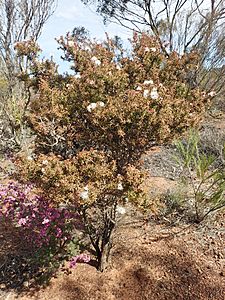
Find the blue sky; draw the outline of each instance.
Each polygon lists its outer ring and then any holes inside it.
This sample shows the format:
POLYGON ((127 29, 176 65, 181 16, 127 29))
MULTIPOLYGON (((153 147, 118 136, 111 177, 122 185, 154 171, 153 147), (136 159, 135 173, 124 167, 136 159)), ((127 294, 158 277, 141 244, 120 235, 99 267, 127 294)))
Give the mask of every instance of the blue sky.
POLYGON ((57 43, 54 39, 62 35, 65 35, 68 31, 72 31, 74 27, 79 26, 83 26, 88 29, 92 37, 96 37, 98 39, 104 39, 106 31, 112 36, 118 35, 125 40, 131 35, 130 31, 118 25, 112 23, 106 26, 104 25, 101 17, 97 15, 94 10, 86 6, 79 0, 58 0, 58 6, 54 14, 50 18, 45 25, 43 29, 42 34, 39 40, 39 44, 43 50, 43 54, 47 59, 52 55, 57 62, 60 66, 61 72, 67 69, 60 61, 59 57, 60 53, 57 49, 57 43))

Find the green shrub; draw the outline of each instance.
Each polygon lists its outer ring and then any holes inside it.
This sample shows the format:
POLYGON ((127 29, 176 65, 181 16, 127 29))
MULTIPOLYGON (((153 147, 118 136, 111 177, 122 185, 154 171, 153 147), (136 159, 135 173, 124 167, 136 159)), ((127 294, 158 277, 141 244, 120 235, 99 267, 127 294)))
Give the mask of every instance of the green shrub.
MULTIPOLYGON (((200 137, 196 132, 192 131, 189 136, 187 142, 179 141, 176 142, 176 146, 178 151, 177 161, 183 170, 182 179, 185 184, 189 184, 191 191, 190 197, 194 198, 193 199, 193 203, 195 212, 195 220, 198 222, 202 221, 204 218, 212 212, 225 207, 225 170, 223 164, 219 167, 215 168, 214 163, 217 158, 200 150, 200 137)), ((225 144, 223 154, 225 157, 225 144)))

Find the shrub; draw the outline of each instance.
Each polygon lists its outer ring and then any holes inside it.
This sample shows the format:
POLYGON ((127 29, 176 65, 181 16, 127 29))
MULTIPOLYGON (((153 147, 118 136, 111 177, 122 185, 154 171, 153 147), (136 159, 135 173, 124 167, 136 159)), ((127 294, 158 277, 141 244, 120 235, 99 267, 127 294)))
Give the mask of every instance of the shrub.
POLYGON ((33 64, 29 74, 22 77, 37 93, 31 103, 28 121, 36 136, 34 155, 29 160, 23 156, 18 163, 20 175, 24 180, 33 182, 42 189, 45 196, 57 203, 72 203, 77 209, 82 217, 93 246, 96 251, 99 269, 104 270, 110 251, 112 234, 116 224, 116 210, 117 204, 127 198, 138 204, 140 199, 144 197, 142 189, 144 174, 140 169, 139 156, 156 143, 167 142, 179 135, 189 127, 198 124, 203 115, 209 97, 197 88, 190 87, 186 81, 186 73, 196 69, 196 54, 192 53, 181 56, 174 52, 168 57, 163 54, 157 41, 146 34, 139 35, 135 34, 132 43, 132 53, 127 53, 108 38, 104 43, 93 42, 87 39, 78 40, 68 34, 65 38, 61 37, 59 43, 64 53, 64 59, 70 63, 73 74, 59 75, 55 64, 51 61, 39 61, 35 46, 30 44, 25 49, 21 43, 17 45, 18 55, 26 54, 33 64))
POLYGON ((185 197, 186 196, 184 191, 181 191, 177 188, 173 191, 168 190, 166 193, 162 195, 161 200, 162 204, 164 204, 163 210, 161 210, 161 214, 166 216, 171 214, 178 213, 182 214, 184 209, 183 204, 185 197))
POLYGON ((206 154, 215 157, 215 167, 221 166, 225 166, 224 154, 225 134, 224 130, 219 128, 217 128, 214 126, 209 126, 205 125, 201 130, 200 135, 200 140, 198 144, 199 149, 206 154))
POLYGON ((29 243, 31 249, 39 261, 45 262, 53 259, 55 255, 66 253, 66 246, 73 238, 72 230, 79 221, 76 213, 69 212, 65 209, 56 208, 52 207, 51 203, 45 199, 36 195, 33 191, 33 187, 29 185, 21 185, 15 182, 10 182, 7 184, 0 184, 0 218, 10 222, 14 227, 19 227, 23 238, 29 243))
MULTIPOLYGON (((212 212, 225 207, 225 170, 223 164, 216 168, 214 163, 217 158, 213 156, 204 152, 200 146, 200 138, 197 133, 192 131, 189 136, 187 142, 177 141, 176 145, 178 152, 177 160, 179 164, 183 169, 182 180, 185 185, 190 184, 191 194, 188 196, 192 197, 195 213, 195 220, 200 223, 204 218, 212 212)), ((223 154, 225 157, 225 144, 223 154)))

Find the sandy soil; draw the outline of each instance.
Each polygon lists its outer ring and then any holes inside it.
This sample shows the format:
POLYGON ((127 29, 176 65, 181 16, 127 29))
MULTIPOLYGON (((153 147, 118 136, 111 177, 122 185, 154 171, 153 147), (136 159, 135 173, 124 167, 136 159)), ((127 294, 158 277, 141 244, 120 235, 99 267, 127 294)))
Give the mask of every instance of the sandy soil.
POLYGON ((139 216, 125 215, 115 233, 111 259, 108 269, 103 273, 98 272, 93 265, 93 261, 89 264, 79 264, 69 275, 62 271, 59 271, 56 278, 51 279, 50 284, 45 288, 28 290, 18 295, 13 291, 2 291, 0 299, 13 300, 13 299, 26 300, 36 299, 41 300, 118 300, 168 300, 172 299, 199 300, 225 300, 225 252, 224 246, 225 236, 224 219, 225 213, 198 226, 185 224, 174 227, 158 224, 154 221, 147 222, 139 216))

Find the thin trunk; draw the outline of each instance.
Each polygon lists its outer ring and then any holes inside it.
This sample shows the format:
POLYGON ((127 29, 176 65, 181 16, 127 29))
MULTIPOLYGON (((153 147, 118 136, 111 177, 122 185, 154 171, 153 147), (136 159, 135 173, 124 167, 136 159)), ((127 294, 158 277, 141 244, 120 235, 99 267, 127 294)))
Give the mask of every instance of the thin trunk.
POLYGON ((112 246, 112 234, 114 230, 115 226, 115 223, 110 220, 109 221, 108 226, 105 228, 101 238, 101 246, 96 248, 100 250, 101 251, 97 251, 98 270, 102 272, 105 270, 108 264, 109 257, 112 246))
POLYGON ((105 271, 105 270, 107 267, 109 259, 110 251, 112 247, 112 245, 111 241, 110 241, 106 243, 103 248, 100 254, 100 257, 98 257, 98 270, 101 272, 105 271))

